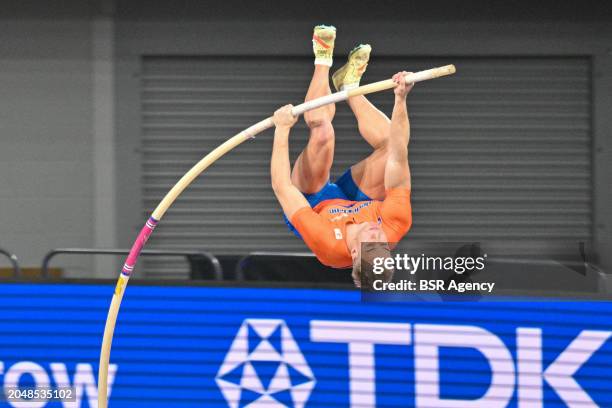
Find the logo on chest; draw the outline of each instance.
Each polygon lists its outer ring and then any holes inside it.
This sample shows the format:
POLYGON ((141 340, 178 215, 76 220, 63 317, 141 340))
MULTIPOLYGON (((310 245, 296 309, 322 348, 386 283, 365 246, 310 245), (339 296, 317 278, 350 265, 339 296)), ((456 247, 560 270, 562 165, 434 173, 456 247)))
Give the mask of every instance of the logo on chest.
POLYGON ((365 201, 367 202, 362 202, 357 205, 352 205, 348 207, 346 206, 340 206, 344 208, 339 208, 337 207, 329 209, 329 214, 333 215, 336 214, 353 214, 357 213, 363 208, 370 206, 372 202, 370 201, 365 201))

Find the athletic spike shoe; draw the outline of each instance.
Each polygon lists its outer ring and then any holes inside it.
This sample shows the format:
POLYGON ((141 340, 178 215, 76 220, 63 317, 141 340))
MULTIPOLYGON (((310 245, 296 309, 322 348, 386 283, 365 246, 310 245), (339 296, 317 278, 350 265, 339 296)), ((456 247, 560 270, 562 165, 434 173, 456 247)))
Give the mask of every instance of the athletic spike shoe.
POLYGON ((313 35, 312 39, 314 56, 315 56, 315 65, 322 65, 331 66, 333 61, 333 52, 336 35, 336 28, 333 26, 319 25, 314 27, 313 35))
POLYGON ((372 47, 368 44, 360 44, 352 50, 349 54, 347 63, 335 72, 332 76, 332 81, 337 91, 352 89, 358 87, 362 76, 365 72, 369 59, 372 47))

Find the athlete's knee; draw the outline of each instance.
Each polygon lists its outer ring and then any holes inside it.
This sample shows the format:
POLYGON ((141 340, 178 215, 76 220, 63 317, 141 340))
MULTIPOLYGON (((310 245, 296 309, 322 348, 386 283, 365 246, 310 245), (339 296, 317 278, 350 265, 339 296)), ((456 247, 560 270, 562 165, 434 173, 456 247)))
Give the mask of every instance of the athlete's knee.
POLYGON ((324 146, 330 144, 334 139, 334 130, 332 125, 330 121, 323 121, 315 125, 317 126, 311 126, 310 141, 317 146, 324 146))
POLYGON ((308 127, 311 129, 318 127, 330 125, 334 115, 331 112, 327 107, 323 107, 304 113, 304 119, 308 127))
POLYGON ((379 150, 385 152, 388 147, 390 136, 390 132, 386 130, 376 130, 373 134, 377 137, 371 138, 371 144, 374 150, 379 150))

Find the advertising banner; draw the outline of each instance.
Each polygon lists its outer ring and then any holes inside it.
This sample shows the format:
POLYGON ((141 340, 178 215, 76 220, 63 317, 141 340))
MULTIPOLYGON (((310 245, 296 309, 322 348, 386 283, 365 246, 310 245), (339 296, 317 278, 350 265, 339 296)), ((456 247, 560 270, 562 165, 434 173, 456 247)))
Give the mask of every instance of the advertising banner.
MULTIPOLYGON (((140 286, 136 284, 127 289, 115 333, 109 375, 110 407, 437 407, 612 407, 612 303, 591 301, 491 302, 424 302, 362 303, 359 291, 318 289, 140 286)), ((0 387, 5 388, 0 407, 95 407, 97 368, 104 323, 113 286, 94 284, 16 284, 0 284, 0 387), (47 390, 29 398, 22 390, 47 390), (72 395, 58 396, 60 389, 72 395)))

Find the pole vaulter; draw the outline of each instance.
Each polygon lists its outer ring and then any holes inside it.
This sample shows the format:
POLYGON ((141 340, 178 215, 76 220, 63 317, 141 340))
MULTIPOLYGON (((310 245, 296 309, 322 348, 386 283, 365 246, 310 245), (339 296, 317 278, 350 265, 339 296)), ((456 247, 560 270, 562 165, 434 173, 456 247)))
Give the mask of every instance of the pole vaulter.
MULTIPOLYGON (((105 326, 99 362, 98 385, 98 408, 108 408, 108 372, 111 348, 113 336, 120 306, 126 287, 141 251, 155 228, 166 212, 178 197, 203 171, 228 152, 249 139, 253 139, 258 134, 274 126, 271 116, 244 130, 229 139, 208 154, 189 170, 166 195, 155 209, 140 232, 132 247, 118 279, 109 309, 105 326)), ((344 90, 309 101, 294 107, 292 111, 293 116, 298 116, 308 111, 333 103, 344 101, 354 96, 369 94, 394 88, 397 84, 392 79, 388 79, 348 90, 344 90)), ((405 83, 414 83, 454 74, 456 70, 454 65, 448 65, 405 75, 405 83)))

